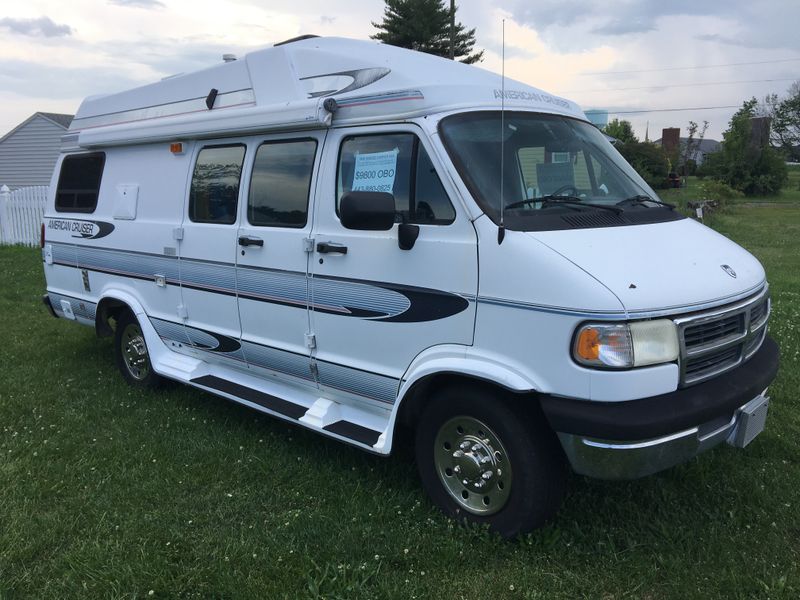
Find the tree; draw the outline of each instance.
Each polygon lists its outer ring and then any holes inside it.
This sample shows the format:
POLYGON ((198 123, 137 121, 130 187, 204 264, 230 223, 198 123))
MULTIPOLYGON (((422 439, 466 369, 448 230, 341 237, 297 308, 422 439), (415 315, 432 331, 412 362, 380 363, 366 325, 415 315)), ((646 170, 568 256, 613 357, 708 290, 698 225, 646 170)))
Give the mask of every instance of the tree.
POLYGON ((645 181, 653 188, 666 188, 669 168, 669 161, 665 152, 661 146, 647 142, 639 142, 635 140, 616 145, 617 149, 645 181))
POLYGON ((713 178, 723 182, 749 196, 756 195, 769 195, 778 193, 789 177, 783 156, 768 144, 768 133, 766 139, 762 139, 756 126, 759 122, 753 120, 759 115, 758 101, 754 98, 744 102, 742 106, 731 118, 728 130, 724 132, 721 150, 708 156, 704 168, 713 178))
POLYGON ((789 89, 786 98, 776 104, 772 119, 772 142, 786 151, 787 155, 797 158, 800 153, 800 81, 796 81, 789 89))
MULTIPOLYGON (((370 37, 387 44, 412 49, 446 58, 450 58, 451 26, 451 16, 450 7, 445 5, 444 0, 384 0, 386 4, 382 23, 371 23, 380 31, 370 37)), ((453 28, 454 57, 464 63, 471 64, 482 60, 484 51, 474 52, 475 38, 475 28, 466 30, 462 23, 456 21, 453 28)))
POLYGON ((695 154, 701 145, 709 125, 709 121, 704 121, 701 129, 695 121, 689 121, 688 133, 688 137, 683 147, 683 155, 681 158, 681 167, 683 175, 690 175, 696 168, 696 163, 695 154))
POLYGON ((621 120, 615 118, 603 128, 604 133, 624 143, 633 142, 639 142, 633 131, 632 124, 626 120, 621 120))

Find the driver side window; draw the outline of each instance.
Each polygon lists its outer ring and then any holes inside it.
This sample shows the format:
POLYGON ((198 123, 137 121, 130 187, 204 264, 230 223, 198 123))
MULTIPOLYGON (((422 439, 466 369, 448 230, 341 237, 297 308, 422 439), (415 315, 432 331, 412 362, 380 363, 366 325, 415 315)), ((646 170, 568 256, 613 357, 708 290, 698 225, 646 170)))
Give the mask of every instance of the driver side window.
POLYGON ((417 224, 447 225, 455 220, 455 212, 427 153, 417 137, 410 133, 391 134, 374 134, 348 137, 343 140, 340 150, 337 174, 337 188, 336 203, 337 215, 342 196, 352 191, 370 191, 391 193, 395 198, 396 221, 417 224))

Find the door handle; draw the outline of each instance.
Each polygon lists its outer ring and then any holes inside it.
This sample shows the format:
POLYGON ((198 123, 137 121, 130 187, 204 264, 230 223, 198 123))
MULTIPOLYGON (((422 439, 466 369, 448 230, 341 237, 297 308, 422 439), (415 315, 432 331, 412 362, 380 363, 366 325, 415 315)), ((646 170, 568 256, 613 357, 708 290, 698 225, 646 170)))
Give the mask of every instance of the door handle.
POLYGON ((244 236, 239 236, 238 241, 239 245, 244 246, 254 246, 263 247, 264 243, 263 239, 254 237, 244 236))
POLYGON ((342 245, 328 242, 322 242, 317 244, 316 248, 317 252, 322 254, 331 253, 347 254, 348 250, 347 246, 342 245))

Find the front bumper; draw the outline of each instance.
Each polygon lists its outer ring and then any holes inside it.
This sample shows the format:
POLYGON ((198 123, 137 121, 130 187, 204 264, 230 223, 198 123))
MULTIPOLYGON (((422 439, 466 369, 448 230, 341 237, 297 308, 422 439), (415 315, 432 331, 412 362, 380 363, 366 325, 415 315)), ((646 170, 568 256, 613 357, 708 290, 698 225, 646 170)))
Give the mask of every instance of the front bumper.
POLYGON ((743 448, 763 428, 768 402, 766 389, 777 373, 779 355, 777 344, 768 336, 759 351, 748 361, 729 373, 697 385, 654 397, 622 402, 600 402, 552 397, 542 397, 542 409, 556 432, 574 470, 580 474, 603 479, 631 479, 651 474, 683 462, 724 441, 743 448))

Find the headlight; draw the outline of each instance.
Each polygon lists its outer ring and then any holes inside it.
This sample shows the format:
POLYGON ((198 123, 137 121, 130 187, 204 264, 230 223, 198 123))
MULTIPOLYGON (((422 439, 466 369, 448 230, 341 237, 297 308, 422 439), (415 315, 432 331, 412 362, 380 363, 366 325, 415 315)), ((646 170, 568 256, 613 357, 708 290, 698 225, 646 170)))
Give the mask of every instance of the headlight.
POLYGON ((577 330, 573 347, 573 355, 576 361, 585 366, 619 368, 629 368, 675 361, 679 353, 677 329, 674 323, 666 319, 619 324, 595 323, 584 325, 577 330))

